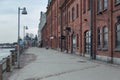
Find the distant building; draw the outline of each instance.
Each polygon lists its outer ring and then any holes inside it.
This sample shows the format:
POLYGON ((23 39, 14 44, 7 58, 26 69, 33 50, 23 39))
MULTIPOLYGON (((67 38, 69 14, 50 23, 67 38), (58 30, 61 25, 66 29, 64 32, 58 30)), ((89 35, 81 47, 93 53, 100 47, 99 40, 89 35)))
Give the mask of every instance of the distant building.
POLYGON ((48 0, 48 4, 49 6, 52 0, 48 0))
POLYGON ((45 12, 41 12, 40 17, 40 22, 38 28, 38 41, 41 41, 41 30, 44 26, 46 22, 46 13, 45 12))

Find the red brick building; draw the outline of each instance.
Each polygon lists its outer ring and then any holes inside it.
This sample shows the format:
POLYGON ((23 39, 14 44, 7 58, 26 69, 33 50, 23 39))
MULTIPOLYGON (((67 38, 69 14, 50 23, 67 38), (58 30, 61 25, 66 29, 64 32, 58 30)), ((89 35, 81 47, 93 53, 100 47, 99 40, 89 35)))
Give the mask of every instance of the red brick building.
POLYGON ((60 14, 59 9, 59 4, 58 6, 59 2, 58 0, 48 0, 48 4, 46 14, 46 24, 42 30, 43 39, 44 43, 43 42, 44 46, 48 46, 52 48, 57 49, 59 48, 59 37, 60 27, 59 29, 60 23, 58 22, 60 22, 59 18, 60 14))
POLYGON ((61 51, 66 51, 69 53, 73 53, 78 54, 83 56, 87 56, 96 59, 94 58, 99 59, 116 63, 120 63, 120 0, 51 0, 48 5, 46 14, 47 20, 45 27, 43 29, 43 40, 47 39, 45 43, 44 42, 44 46, 48 45, 50 47, 56 49, 61 49, 61 51))
POLYGON ((120 46, 119 48, 120 44, 120 25, 119 21, 120 19, 117 18, 120 18, 120 0, 98 0, 100 1, 96 2, 97 6, 96 4, 96 32, 97 30, 96 35, 96 40, 97 38, 96 45, 96 54, 98 59, 101 59, 107 61, 111 61, 116 63, 120 63, 120 46))

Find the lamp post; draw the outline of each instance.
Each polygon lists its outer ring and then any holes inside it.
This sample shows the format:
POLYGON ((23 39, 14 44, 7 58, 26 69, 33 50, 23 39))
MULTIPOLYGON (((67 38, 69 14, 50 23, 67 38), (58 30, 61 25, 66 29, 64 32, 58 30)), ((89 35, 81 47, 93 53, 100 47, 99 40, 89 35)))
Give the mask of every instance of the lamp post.
POLYGON ((29 27, 25 26, 23 28, 23 33, 24 45, 25 48, 25 37, 26 35, 25 30, 28 30, 28 28, 29 27))
POLYGON ((27 14, 26 8, 25 7, 23 8, 18 7, 18 51, 17 56, 18 68, 20 68, 20 10, 22 10, 22 14, 25 15, 27 14))

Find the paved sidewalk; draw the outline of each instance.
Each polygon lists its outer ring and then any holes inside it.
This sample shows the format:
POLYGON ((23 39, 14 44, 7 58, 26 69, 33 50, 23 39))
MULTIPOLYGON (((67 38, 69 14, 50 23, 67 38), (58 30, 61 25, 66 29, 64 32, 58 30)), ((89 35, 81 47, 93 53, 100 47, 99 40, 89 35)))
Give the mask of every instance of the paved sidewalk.
POLYGON ((78 56, 69 54, 65 54, 54 50, 49 49, 47 50, 43 48, 31 48, 25 53, 28 54, 33 54, 37 56, 36 60, 33 61, 29 64, 24 67, 25 68, 20 69, 17 73, 12 76, 11 76, 9 80, 120 80, 120 66, 116 66, 107 64, 101 62, 99 63, 95 61, 95 62, 85 58, 78 56), (100 64, 101 63, 103 64, 100 64))

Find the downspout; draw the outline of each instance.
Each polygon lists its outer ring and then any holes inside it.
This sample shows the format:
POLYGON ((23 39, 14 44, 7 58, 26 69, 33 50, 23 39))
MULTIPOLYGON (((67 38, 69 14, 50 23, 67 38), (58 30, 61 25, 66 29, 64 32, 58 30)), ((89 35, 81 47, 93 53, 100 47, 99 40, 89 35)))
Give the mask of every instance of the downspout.
MULTIPOLYGON (((51 9, 51 24, 50 22, 51 26, 51 36, 49 37, 52 37, 52 5, 50 9, 51 9)), ((52 38, 51 40, 51 49, 52 47, 52 38)))
MULTIPOLYGON (((113 63, 113 34, 112 36, 113 30, 112 32, 113 28, 112 26, 113 24, 113 20, 112 22, 113 18, 113 14, 112 16, 113 9, 113 5, 112 1, 114 0, 110 0, 110 11, 109 12, 110 16, 109 17, 108 15, 108 22, 110 22, 111 24, 110 23, 111 26, 111 32, 112 30, 111 35, 111 63, 113 63), (110 19, 109 18, 110 17, 110 19)), ((110 27, 109 25, 108 27, 110 27)), ((109 23, 108 23, 108 24, 109 24, 109 23)))
POLYGON ((81 11, 79 11, 80 13, 80 53, 82 56, 82 0, 80 2, 80 7, 81 11))
POLYGON ((61 4, 59 8, 60 10, 60 47, 62 53, 62 37, 61 39, 62 35, 62 8, 61 4))
MULTIPOLYGON (((65 20, 66 27, 68 27, 68 12, 66 4, 67 4, 67 0, 65 0, 65 5, 66 17, 65 15, 66 20, 65 18, 66 22, 65 20)), ((65 37, 66 41, 66 48, 68 54, 68 33, 66 31, 66 39, 65 37)))
POLYGON ((94 59, 93 49, 91 48, 93 48, 92 44, 93 40, 92 42, 93 34, 93 29, 92 31, 93 25, 93 0, 90 0, 90 37, 91 35, 90 42, 90 58, 93 59, 94 59))

